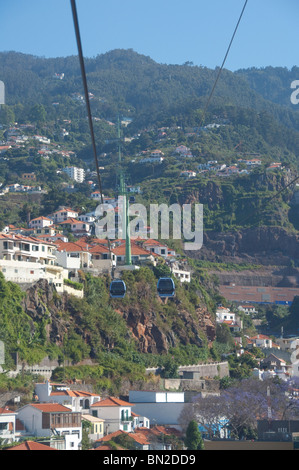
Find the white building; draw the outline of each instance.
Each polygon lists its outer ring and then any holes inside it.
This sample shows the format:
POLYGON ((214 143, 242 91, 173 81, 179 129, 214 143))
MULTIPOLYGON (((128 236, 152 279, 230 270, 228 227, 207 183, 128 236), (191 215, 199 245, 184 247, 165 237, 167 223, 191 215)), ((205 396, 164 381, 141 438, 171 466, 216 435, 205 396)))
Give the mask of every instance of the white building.
POLYGON ((180 145, 175 149, 175 153, 179 154, 182 157, 193 157, 193 155, 190 149, 184 145, 180 145))
POLYGON ((34 139, 41 143, 46 144, 50 144, 50 142, 51 142, 49 138, 48 138, 44 136, 36 135, 32 137, 34 138, 34 139))
POLYGON ((66 269, 70 270, 74 270, 84 268, 91 268, 92 264, 91 260, 92 256, 89 250, 89 245, 80 244, 75 242, 67 242, 57 241, 55 254, 57 259, 58 264, 66 269))
POLYGON ((0 234, 0 260, 35 263, 39 263, 43 265, 52 265, 54 266, 56 258, 54 254, 55 245, 52 243, 44 242, 37 238, 33 237, 28 237, 12 233, 13 234, 0 234))
POLYGON ((152 152, 151 152, 150 156, 146 157, 139 161, 139 163, 162 163, 164 159, 164 155, 162 151, 160 150, 156 150, 152 152))
POLYGON ((147 239, 142 245, 144 249, 156 254, 157 255, 167 259, 172 256, 175 257, 176 255, 175 250, 174 250, 154 239, 147 239))
POLYGON ((43 217, 43 216, 31 220, 29 223, 29 228, 35 229, 39 229, 53 225, 53 220, 47 217, 43 217))
POLYGON ((75 219, 78 218, 78 212, 70 208, 62 206, 60 206, 55 212, 49 215, 50 218, 52 218, 54 223, 59 223, 68 219, 73 218, 75 219))
POLYGON ((225 321, 230 321, 235 322, 236 318, 236 315, 232 312, 231 312, 229 308, 222 307, 218 307, 216 311, 216 322, 217 320, 220 324, 221 323, 225 321))
POLYGON ((127 432, 133 432, 133 418, 131 414, 131 409, 133 404, 119 399, 114 397, 108 397, 97 402, 91 405, 91 414, 96 417, 101 418, 105 420, 105 434, 109 434, 119 430, 127 432))
POLYGON ((193 171, 189 170, 184 170, 186 171, 182 171, 180 174, 181 177, 192 178, 196 177, 197 173, 193 171))
POLYGON ((10 411, 8 408, 4 407, 5 408, 0 408, 0 437, 1 443, 2 445, 6 444, 10 444, 16 441, 16 412, 10 411))
POLYGON ((185 405, 184 392, 167 392, 145 391, 129 391, 129 401, 134 404, 134 413, 136 413, 148 417, 151 423, 157 425, 171 426, 180 429, 179 420, 180 415, 185 405))
POLYGON ((85 179, 85 170, 82 168, 74 167, 70 166, 63 169, 64 172, 72 179, 79 183, 82 183, 85 179))
POLYGON ((57 403, 33 403, 24 406, 19 409, 17 413, 17 417, 24 425, 27 433, 37 437, 43 437, 50 438, 50 443, 51 447, 54 447, 54 438, 52 444, 51 439, 57 436, 63 437, 64 443, 64 450, 80 450, 82 438, 81 413, 77 412, 72 412, 70 408, 57 403))
POLYGON ((255 314, 257 313, 257 309, 256 311, 255 306, 251 305, 243 304, 245 305, 240 305, 238 308, 238 310, 245 313, 246 314, 255 314))
MULTIPOLYGON (((31 284, 36 282, 41 279, 46 279, 49 283, 54 285, 58 293, 69 291, 69 287, 64 285, 64 279, 68 278, 68 272, 63 265, 59 265, 55 254, 56 246, 52 243, 33 237, 26 237, 21 235, 7 233, 9 234, 0 234, 0 270, 3 274, 6 280, 20 284, 31 284)), ((78 296, 80 294, 75 292, 78 296)))
POLYGON ((174 276, 181 282, 186 282, 190 283, 191 281, 191 275, 190 271, 183 270, 176 268, 172 268, 171 270, 174 276))
POLYGON ((91 393, 86 391, 72 390, 65 384, 58 384, 47 381, 43 383, 35 383, 35 393, 37 396, 40 403, 58 403, 65 406, 69 407, 73 412, 83 412, 88 413, 92 404, 98 402, 100 399, 100 395, 91 393))

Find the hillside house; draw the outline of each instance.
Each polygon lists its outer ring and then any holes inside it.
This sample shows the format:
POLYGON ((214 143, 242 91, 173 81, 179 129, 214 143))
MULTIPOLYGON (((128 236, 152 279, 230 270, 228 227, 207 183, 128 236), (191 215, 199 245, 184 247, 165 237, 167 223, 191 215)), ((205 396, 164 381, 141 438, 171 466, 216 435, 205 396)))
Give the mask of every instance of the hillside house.
POLYGON ((260 364, 263 368, 274 372, 275 374, 285 380, 288 375, 289 377, 289 371, 291 371, 292 367, 287 365, 286 361, 278 357, 272 353, 265 357, 267 358, 262 359, 260 364))
POLYGON ((167 245, 163 244, 157 240, 153 239, 146 239, 142 244, 142 245, 144 249, 156 254, 157 255, 167 259, 167 258, 172 256, 175 257, 176 255, 175 250, 171 249, 167 245))
POLYGON ((82 421, 89 424, 88 425, 88 437, 91 441, 95 441, 103 438, 104 436, 104 425, 105 421, 103 419, 95 417, 90 414, 82 414, 82 421))
MULTIPOLYGON (((139 246, 131 240, 131 259, 133 264, 141 264, 150 262, 154 262, 154 257, 151 252, 139 246)), ((125 263, 126 257, 126 246, 125 241, 119 245, 113 248, 113 254, 115 255, 117 264, 120 265, 125 263)))
POLYGON ((64 444, 64 450, 79 450, 81 445, 82 437, 81 413, 77 412, 72 412, 70 408, 57 403, 31 403, 20 408, 17 413, 18 418, 24 425, 27 433, 33 436, 50 438, 50 447, 55 447, 56 436, 60 436, 64 444))
POLYGON ((57 264, 63 267, 68 270, 77 270, 83 268, 92 268, 91 258, 91 254, 89 251, 89 245, 85 243, 81 244, 76 242, 65 242, 57 240, 56 244, 56 248, 55 255, 57 260, 57 264))
POLYGON ((104 433, 109 434, 119 430, 127 432, 133 432, 133 418, 131 414, 131 409, 133 404, 120 399, 115 397, 110 397, 101 400, 91 405, 91 414, 96 417, 104 419, 105 423, 105 428, 104 433))
POLYGON ((58 210, 48 216, 51 218, 55 224, 59 223, 71 218, 77 219, 79 214, 77 212, 70 208, 64 207, 59 207, 58 210))
POLYGON ((255 346, 255 347, 268 349, 273 347, 273 342, 271 338, 265 335, 259 334, 250 338, 251 343, 255 346))
POLYGON ((42 216, 31 220, 30 219, 29 225, 28 223, 29 228, 36 229, 41 229, 53 225, 53 220, 47 217, 42 216))
POLYGON ((191 281, 191 272, 187 270, 183 269, 179 269, 181 268, 177 266, 172 266, 171 269, 172 274, 181 282, 186 282, 190 283, 191 281))
POLYGON ((235 321, 236 317, 236 314, 230 311, 230 309, 221 306, 217 308, 216 313, 216 321, 218 321, 220 323, 227 320, 235 321))
POLYGON ((35 393, 38 398, 39 402, 44 403, 51 403, 55 402, 68 407, 74 412, 83 412, 88 413, 92 404, 100 400, 100 395, 91 393, 86 391, 72 390, 65 384, 61 384, 53 383, 47 380, 46 382, 42 383, 35 383, 35 393))
POLYGON ((78 237, 87 236, 91 235, 91 231, 92 225, 90 223, 73 218, 70 218, 58 223, 57 224, 58 227, 62 227, 64 231, 71 231, 74 236, 78 237))
POLYGON ((216 322, 220 324, 224 324, 228 325, 228 326, 232 332, 239 332, 243 327, 243 325, 242 321, 239 316, 232 312, 227 308, 221 306, 217 308, 216 313, 216 322))
POLYGON ((190 148, 189 148, 184 145, 179 145, 175 150, 175 154, 177 154, 181 157, 187 158, 192 158, 193 156, 192 152, 191 152, 190 148))
POLYGON ((247 315, 252 314, 256 314, 258 313, 255 307, 255 306, 249 304, 246 304, 238 306, 238 310, 241 312, 245 313, 247 315))
POLYGON ((181 172, 180 175, 182 177, 188 178, 192 178, 196 177, 197 173, 194 171, 189 170, 185 170, 181 172))
POLYGON ((117 262, 116 261, 116 256, 114 252, 106 246, 102 245, 95 245, 88 250, 91 255, 91 259, 92 267, 98 271, 102 273, 107 272, 111 273, 112 269, 116 266, 117 262))
POLYGON ((16 412, 14 412, 10 410, 6 407, 2 408, 0 408, 0 438, 2 445, 9 444, 14 442, 17 440, 16 433, 17 435, 16 428, 16 412))
POLYGON ((164 153, 160 150, 154 150, 153 153, 152 151, 148 157, 145 157, 138 162, 140 163, 157 163, 159 164, 163 162, 164 158, 164 153))

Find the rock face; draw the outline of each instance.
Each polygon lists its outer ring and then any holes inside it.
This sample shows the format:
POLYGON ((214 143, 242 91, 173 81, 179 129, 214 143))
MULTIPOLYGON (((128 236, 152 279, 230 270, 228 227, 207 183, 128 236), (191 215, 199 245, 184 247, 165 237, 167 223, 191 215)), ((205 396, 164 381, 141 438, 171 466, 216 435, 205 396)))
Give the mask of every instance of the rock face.
POLYGON ((253 264, 261 264, 265 266, 286 266, 290 265, 290 260, 299 260, 299 235, 294 232, 291 233, 282 228, 276 227, 260 227, 230 232, 204 232, 203 243, 201 250, 192 252, 188 252, 188 256, 197 259, 222 262, 245 262, 253 264))
POLYGON ((32 319, 35 323, 46 322, 47 341, 48 340, 59 345, 63 343, 62 342, 64 335, 67 330, 67 323, 60 320, 59 311, 65 310, 67 306, 67 295, 57 295, 55 288, 48 283, 47 280, 41 279, 26 291, 26 295, 23 300, 22 306, 24 310, 32 319))
MULTIPOLYGON (((171 319, 160 309, 156 310, 152 307, 145 313, 141 305, 135 304, 128 307, 122 307, 116 310, 125 320, 130 331, 137 344, 138 350, 143 353, 159 354, 168 352, 169 348, 184 344, 194 344, 201 346, 205 336, 209 343, 214 341, 216 329, 210 314, 203 308, 198 308, 192 315, 178 304, 171 319)), ((23 301, 23 308, 35 323, 44 322, 46 326, 47 339, 59 346, 62 346, 63 339, 70 326, 78 325, 79 315, 84 315, 83 311, 78 312, 68 303, 68 294, 58 295, 53 287, 45 280, 41 280, 26 291, 26 295, 23 301)), ((83 330, 82 335, 88 343, 88 337, 83 330)))
POLYGON ((178 308, 177 315, 177 319, 172 319, 171 325, 161 313, 157 314, 154 310, 149 311, 146 315, 138 308, 133 306, 119 312, 125 320, 133 336, 137 340, 139 352, 146 353, 159 354, 167 352, 170 347, 175 347, 179 345, 195 344, 200 347, 203 343, 203 338, 206 336, 208 343, 214 342, 216 335, 216 328, 209 312, 201 308, 197 308, 195 315, 191 315, 188 311, 178 308))

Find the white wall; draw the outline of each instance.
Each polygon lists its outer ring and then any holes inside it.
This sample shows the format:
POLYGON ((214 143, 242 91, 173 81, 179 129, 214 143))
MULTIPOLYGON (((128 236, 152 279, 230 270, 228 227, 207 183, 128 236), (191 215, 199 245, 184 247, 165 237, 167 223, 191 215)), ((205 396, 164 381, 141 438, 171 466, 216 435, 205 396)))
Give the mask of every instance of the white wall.
POLYGON ((135 403, 134 409, 134 413, 147 417, 150 421, 152 425, 160 425, 180 427, 178 422, 180 414, 183 410, 185 403, 167 403, 135 403))
MULTIPOLYGON (((167 392, 145 391, 129 391, 129 399, 130 403, 184 403, 184 392, 167 392)), ((134 410, 135 413, 135 407, 134 410)))

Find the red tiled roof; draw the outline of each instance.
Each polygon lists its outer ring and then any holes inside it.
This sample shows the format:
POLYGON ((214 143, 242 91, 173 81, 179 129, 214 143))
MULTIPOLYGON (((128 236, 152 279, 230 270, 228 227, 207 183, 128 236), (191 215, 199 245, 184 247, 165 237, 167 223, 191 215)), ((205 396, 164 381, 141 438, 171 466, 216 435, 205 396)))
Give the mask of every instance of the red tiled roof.
POLYGON ((98 253, 109 253, 110 251, 106 246, 100 245, 97 245, 93 246, 93 247, 89 249, 89 252, 93 254, 98 253))
POLYGON ((62 240, 58 240, 54 243, 57 247, 58 251, 75 252, 80 252, 78 251, 84 252, 88 252, 89 250, 89 246, 85 244, 85 246, 76 242, 63 242, 62 240))
POLYGON ((57 225, 74 224, 83 224, 86 222, 83 222, 75 218, 71 218, 72 217, 68 218, 68 219, 61 222, 57 222, 57 225))
POLYGON ((18 445, 4 449, 5 450, 39 450, 37 451, 44 450, 58 450, 56 449, 43 444, 37 443, 39 442, 30 441, 26 441, 18 445))
POLYGON ((51 392, 50 396, 55 396, 64 395, 74 397, 99 397, 99 395, 88 392, 76 390, 60 390, 62 391, 57 391, 51 392))
POLYGON ((91 406, 95 407, 96 406, 103 407, 101 406, 109 407, 113 406, 114 407, 124 406, 129 407, 134 406, 132 403, 126 402, 115 397, 109 397, 105 399, 103 399, 101 400, 91 405, 91 406))
POLYGON ((53 243, 49 242, 43 242, 39 239, 35 237, 27 236, 16 234, 9 234, 11 233, 5 234, 1 233, 0 235, 0 239, 3 239, 15 241, 21 241, 35 243, 44 243, 48 245, 54 245, 53 243))
POLYGON ((127 435, 128 433, 124 431, 120 430, 119 430, 112 433, 108 434, 105 436, 97 440, 97 442, 107 442, 116 437, 123 434, 127 435))
MULTIPOLYGON (((108 451, 114 450, 116 449, 112 446, 108 444, 106 445, 100 446, 90 450, 100 450, 105 451, 109 450, 108 451)), ((117 446, 117 450, 128 450, 121 447, 117 446)))
POLYGON ((10 410, 6 407, 2 407, 1 409, 0 407, 0 414, 10 414, 14 413, 14 412, 10 410))
POLYGON ((67 407, 57 403, 32 403, 28 406, 31 406, 40 410, 43 412, 49 413, 62 412, 68 412, 72 411, 67 407))
MULTIPOLYGON (((142 256, 143 255, 150 256, 153 254, 147 250, 144 249, 131 242, 131 254, 134 255, 138 255, 142 256)), ((126 246, 124 242, 123 244, 114 248, 113 249, 113 253, 116 255, 120 256, 125 255, 126 251, 126 246)))

